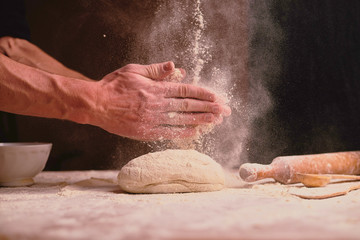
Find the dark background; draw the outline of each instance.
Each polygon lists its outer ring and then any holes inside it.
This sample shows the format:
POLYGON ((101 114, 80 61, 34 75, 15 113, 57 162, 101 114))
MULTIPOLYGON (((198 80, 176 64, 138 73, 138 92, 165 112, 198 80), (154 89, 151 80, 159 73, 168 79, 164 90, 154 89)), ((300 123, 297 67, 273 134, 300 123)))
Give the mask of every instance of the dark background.
MULTIPOLYGON (((254 125, 254 136, 258 136, 265 132, 269 133, 264 144, 259 145, 255 142, 251 142, 252 150, 250 158, 252 161, 267 162, 272 161, 268 156, 318 153, 339 151, 360 150, 360 1, 312 0, 303 0, 293 1, 275 0, 271 6, 271 13, 275 22, 282 30, 284 34, 284 40, 281 45, 280 54, 281 73, 277 79, 269 79, 266 84, 275 102, 274 110, 268 113, 265 117, 257 119, 254 125), (270 149, 268 155, 266 149, 270 149)), ((266 44, 266 42, 256 44, 266 44)))
MULTIPOLYGON (((265 83, 274 102, 274 108, 264 116, 257 118, 253 124, 253 132, 248 144, 250 161, 254 162, 269 163, 275 156, 353 150, 360 150, 360 1, 316 0, 301 0, 295 1, 275 0, 270 3, 272 20, 282 29, 284 36, 279 53, 281 72, 275 79, 267 78, 265 83)), ((106 74, 126 64, 130 63, 134 34, 144 28, 152 17, 158 1, 104 1, 28 0, 26 3, 27 17, 31 32, 32 42, 67 66, 80 72, 91 78, 99 79, 106 74)), ((65 121, 12 115, 2 113, 2 124, 5 130, 4 141, 35 141, 52 142, 54 146, 46 170, 100 169, 117 168, 129 160, 151 150, 147 144, 112 135, 96 127, 77 124, 65 121)), ((266 37, 251 41, 251 47, 255 48, 267 44, 266 37)), ((251 6, 256 8, 256 0, 251 6)))

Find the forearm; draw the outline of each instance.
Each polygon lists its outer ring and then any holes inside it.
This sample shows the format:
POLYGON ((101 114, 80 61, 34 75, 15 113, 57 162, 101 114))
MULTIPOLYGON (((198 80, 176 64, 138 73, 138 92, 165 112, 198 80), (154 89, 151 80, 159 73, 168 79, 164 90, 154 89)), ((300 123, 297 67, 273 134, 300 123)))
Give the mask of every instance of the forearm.
POLYGON ((96 91, 95 82, 86 81, 53 74, 16 62, 0 53, 0 110, 17 114, 51 118, 64 119, 80 123, 88 123, 91 117, 90 113, 96 109, 97 96, 96 91))
POLYGON ((9 37, 2 37, 0 40, 0 52, 17 62, 52 73, 73 78, 87 80, 92 80, 85 76, 80 73, 68 68, 58 61, 43 51, 35 45, 25 40, 9 37))
POLYGON ((162 79, 173 72, 174 64, 170 62, 161 64, 143 65, 130 64, 107 75, 100 81, 87 81, 54 74, 16 62, 0 53, 0 110, 18 114, 69 120, 79 123, 95 125, 115 134, 139 140, 151 140, 181 138, 191 137, 197 134, 196 126, 200 125, 219 124, 222 120, 222 116, 229 116, 231 112, 230 108, 216 101, 216 95, 205 89, 192 85, 162 81, 162 79))

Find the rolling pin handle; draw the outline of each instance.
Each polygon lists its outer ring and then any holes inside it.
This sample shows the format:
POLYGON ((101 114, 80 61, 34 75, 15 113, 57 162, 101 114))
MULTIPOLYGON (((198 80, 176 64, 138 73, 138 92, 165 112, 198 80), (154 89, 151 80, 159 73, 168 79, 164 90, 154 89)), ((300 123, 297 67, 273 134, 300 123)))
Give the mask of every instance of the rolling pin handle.
POLYGON ((271 166, 267 165, 258 164, 254 163, 246 163, 242 165, 241 166, 239 170, 239 174, 242 179, 247 182, 252 182, 266 178, 272 178, 273 176, 273 170, 271 166))

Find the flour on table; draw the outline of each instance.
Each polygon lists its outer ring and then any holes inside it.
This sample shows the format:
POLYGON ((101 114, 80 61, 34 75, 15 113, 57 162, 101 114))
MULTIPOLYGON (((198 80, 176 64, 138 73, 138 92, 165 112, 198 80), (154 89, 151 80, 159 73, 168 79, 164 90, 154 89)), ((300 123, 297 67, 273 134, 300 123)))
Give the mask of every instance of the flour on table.
POLYGON ((225 178, 222 167, 211 158, 206 155, 193 150, 176 150, 168 149, 168 150, 146 154, 132 160, 121 169, 118 175, 118 183, 123 190, 132 193, 166 193, 189 192, 203 192, 220 190, 224 188, 225 178))

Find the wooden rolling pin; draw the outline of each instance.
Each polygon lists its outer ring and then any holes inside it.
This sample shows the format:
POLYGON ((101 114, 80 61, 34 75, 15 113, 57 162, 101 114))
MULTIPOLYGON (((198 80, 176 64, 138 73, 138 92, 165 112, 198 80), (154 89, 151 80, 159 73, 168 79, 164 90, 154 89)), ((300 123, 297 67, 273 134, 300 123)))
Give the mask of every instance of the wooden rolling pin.
POLYGON ((251 182, 267 178, 272 178, 284 184, 298 183, 301 179, 298 173, 309 174, 348 174, 355 175, 360 174, 360 151, 353 151, 351 152, 346 152, 328 153, 307 155, 287 156, 283 156, 275 158, 270 165, 264 165, 253 163, 246 163, 242 165, 239 170, 240 177, 245 181, 251 182))

